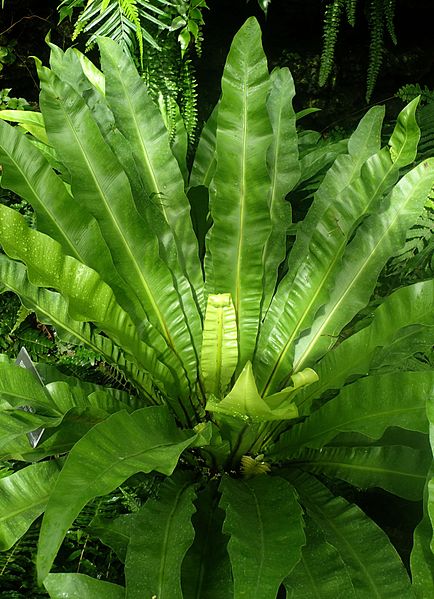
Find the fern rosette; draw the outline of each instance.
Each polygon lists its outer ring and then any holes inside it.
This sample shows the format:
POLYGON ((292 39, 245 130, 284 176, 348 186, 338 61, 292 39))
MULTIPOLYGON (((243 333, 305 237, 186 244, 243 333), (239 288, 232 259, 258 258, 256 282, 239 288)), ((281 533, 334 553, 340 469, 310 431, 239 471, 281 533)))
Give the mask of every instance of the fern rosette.
POLYGON ((27 133, 0 121, 1 184, 33 205, 37 228, 31 228, 17 212, 0 205, 0 277, 2 289, 18 293, 22 302, 61 338, 92 349, 127 379, 131 393, 75 379, 39 365, 44 385, 5 358, 0 363, 1 457, 30 463, 0 481, 0 543, 3 551, 11 547, 43 512, 37 559, 38 578, 52 597, 194 599, 271 599, 284 592, 289 597, 411 597, 414 589, 424 598, 434 591, 432 512, 432 448, 434 372, 424 364, 406 370, 408 359, 433 345, 433 279, 398 289, 362 320, 384 265, 403 248, 408 230, 417 222, 434 184, 434 159, 427 158, 414 166, 419 138, 415 100, 402 110, 387 146, 381 148, 382 107, 371 108, 349 139, 329 147, 313 132, 297 132, 293 80, 287 68, 268 72, 256 19, 249 19, 234 38, 223 75, 221 100, 205 126, 186 186, 186 158, 170 140, 164 121, 129 57, 112 40, 100 38, 101 72, 78 52, 52 47, 50 69, 38 64, 41 112, 27 118, 27 133), (158 495, 150 497, 137 510, 100 527, 100 536, 125 565, 125 581, 102 580, 79 573, 50 572, 65 535, 86 504, 124 484, 159 479, 158 495), (340 495, 335 480, 360 489, 377 487, 410 501, 424 501, 425 514, 416 531, 411 561, 413 582, 385 533, 358 507, 340 495), (291 200, 315 184, 313 200, 303 221, 291 223, 291 200), (37 447, 29 447, 27 434, 39 428, 46 429, 37 447))

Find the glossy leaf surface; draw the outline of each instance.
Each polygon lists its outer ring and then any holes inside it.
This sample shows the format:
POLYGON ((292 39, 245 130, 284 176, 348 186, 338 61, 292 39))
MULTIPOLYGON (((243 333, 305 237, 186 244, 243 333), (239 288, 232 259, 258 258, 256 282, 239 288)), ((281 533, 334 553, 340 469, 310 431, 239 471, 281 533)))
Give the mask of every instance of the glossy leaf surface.
POLYGON ((261 331, 256 363, 260 386, 267 394, 275 390, 277 385, 291 370, 294 343, 300 331, 308 327, 318 307, 324 300, 331 284, 330 277, 346 245, 349 233, 356 220, 369 208, 370 204, 378 195, 376 181, 366 186, 361 176, 361 170, 365 161, 376 152, 379 144, 379 134, 384 110, 377 108, 371 110, 363 119, 349 141, 348 154, 340 156, 329 170, 315 195, 313 204, 298 230, 296 240, 288 258, 289 271, 280 283, 261 331), (355 185, 360 189, 351 189, 355 185), (294 298, 288 303, 288 297, 294 298))
POLYGON ((434 295, 434 280, 429 280, 399 289, 392 294, 374 311, 372 323, 340 344, 326 355, 315 367, 319 377, 319 381, 300 393, 296 403, 305 404, 305 411, 314 397, 320 397, 325 390, 332 389, 339 389, 351 375, 364 375, 368 373, 378 347, 387 348, 395 339, 400 337, 404 334, 405 328, 415 324, 434 324, 434 314, 432 306, 432 299, 434 295))
POLYGON ((45 70, 41 96, 41 107, 48 123, 47 130, 49 137, 62 160, 69 165, 72 193, 95 217, 111 252, 117 270, 127 284, 127 289, 135 292, 146 316, 184 366, 194 381, 197 362, 193 346, 170 271, 158 255, 158 240, 136 209, 127 177, 113 153, 104 140, 86 104, 71 87, 45 70))
POLYGON ((372 487, 379 487, 409 500, 417 500, 422 498, 426 475, 430 462, 430 457, 426 452, 403 446, 392 446, 376 447, 326 447, 318 451, 312 450, 303 450, 293 457, 293 461, 310 472, 323 474, 331 478, 335 477, 343 479, 357 487, 364 489, 372 487))
POLYGON ((50 573, 44 581, 44 585, 51 599, 124 599, 125 595, 125 589, 119 585, 100 580, 83 574, 63 573, 50 573))
POLYGON ((267 155, 267 164, 271 182, 269 196, 269 201, 272 230, 264 248, 264 298, 262 308, 263 316, 266 313, 275 289, 279 265, 283 262, 286 254, 286 235, 292 219, 291 204, 285 200, 286 196, 297 184, 301 171, 298 158, 298 145, 294 110, 292 106, 292 101, 295 94, 294 83, 291 74, 287 68, 273 70, 271 77, 271 88, 267 103, 268 112, 273 131, 272 142, 267 155))
POLYGON ((243 370, 228 395, 219 401, 214 396, 210 396, 206 405, 206 410, 248 421, 258 422, 289 419, 296 418, 298 414, 297 407, 286 397, 286 393, 282 398, 279 393, 265 400, 260 395, 258 391, 253 373, 251 362, 247 362, 243 370), (273 399, 278 401, 273 404, 273 399))
POLYGON ((60 471, 60 466, 54 461, 33 464, 22 469, 9 476, 0 479, 0 551, 8 550, 26 532, 32 523, 44 510, 53 487, 60 471))
POLYGON ((209 483, 203 492, 198 493, 196 504, 197 510, 192 519, 195 531, 194 541, 186 555, 182 565, 182 588, 184 596, 193 599, 233 599, 233 587, 231 567, 227 550, 228 537, 222 533, 222 529, 224 518, 224 513, 218 505, 219 495, 215 484, 209 483))
POLYGON ((134 516, 125 564, 126 599, 139 599, 156 596, 160 599, 182 599, 181 582, 181 563, 194 538, 194 530, 190 519, 195 509, 193 502, 196 495, 190 476, 169 479, 159 487, 159 499, 149 499, 134 516))
POLYGON ((395 599, 401 597, 410 599, 412 595, 410 581, 401 560, 383 531, 358 508, 340 497, 335 497, 327 488, 314 478, 305 474, 295 479, 291 479, 299 494, 302 505, 307 509, 307 513, 323 533, 328 543, 335 547, 348 570, 358 599, 374 598, 379 599, 395 599))
POLYGON ((284 583, 287 594, 287 599, 335 599, 340 596, 344 596, 350 599, 354 599, 356 595, 349 571, 338 550, 326 540, 324 534, 310 517, 305 516, 306 545, 302 549, 301 559, 284 583))
POLYGON ((57 551, 68 528, 86 503, 95 497, 109 493, 129 477, 137 472, 149 472, 153 470, 169 475, 173 472, 182 451, 192 443, 193 437, 185 432, 179 430, 165 407, 151 407, 138 410, 132 414, 125 412, 118 412, 94 427, 76 444, 69 454, 48 504, 42 525, 38 551, 37 563, 39 579, 43 580, 48 573, 57 551), (86 470, 81 466, 86 462, 86 470))
POLYGON ((305 541, 302 522, 302 511, 298 504, 294 490, 288 482, 278 477, 270 477, 263 475, 248 481, 236 480, 226 476, 222 480, 220 487, 222 493, 221 506, 226 512, 223 532, 230 535, 228 550, 231 561, 234 580, 234 599, 269 599, 277 594, 280 584, 300 559, 301 548, 305 541))
POLYGON ((307 365, 309 362, 322 356, 342 329, 368 302, 378 276, 388 258, 394 255, 403 245, 407 231, 416 222, 434 182, 434 160, 421 163, 401 178, 387 198, 387 205, 382 212, 374 214, 364 220, 357 230, 342 259, 329 300, 324 307, 324 314, 316 318, 310 331, 296 346, 294 366, 295 371, 307 365))
POLYGON ((216 142, 217 167, 211 187, 211 202, 210 206, 213 224, 209 234, 205 262, 207 293, 231 293, 237 316, 240 357, 240 369, 252 358, 259 324, 262 295, 262 279, 263 273, 262 252, 271 230, 269 209, 264 200, 268 195, 270 180, 266 165, 266 156, 271 140, 271 128, 265 103, 269 88, 269 76, 265 57, 261 45, 259 25, 255 19, 249 19, 235 37, 229 53, 222 81, 222 96, 218 111, 216 142))
POLYGON ((311 414, 305 422, 293 426, 290 431, 281 436, 272 453, 283 452, 302 447, 320 448, 329 442, 341 432, 356 432, 378 440, 389 426, 396 426, 425 433, 428 432, 425 403, 427 398, 434 391, 434 372, 404 372, 366 377, 343 388, 337 397, 331 400, 318 410, 311 414))
POLYGON ((237 324, 235 311, 230 294, 208 295, 207 307, 204 324, 202 348, 201 353, 201 371, 206 391, 215 395, 220 398, 229 384, 238 362, 237 324))

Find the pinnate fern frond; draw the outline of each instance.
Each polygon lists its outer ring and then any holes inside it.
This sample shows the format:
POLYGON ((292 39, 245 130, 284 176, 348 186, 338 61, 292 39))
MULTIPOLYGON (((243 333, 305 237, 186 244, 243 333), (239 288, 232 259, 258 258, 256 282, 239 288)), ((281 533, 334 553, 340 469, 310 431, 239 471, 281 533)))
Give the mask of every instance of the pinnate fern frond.
POLYGON ((392 41, 396 45, 397 43, 397 38, 394 24, 395 10, 396 0, 383 0, 383 5, 386 28, 392 41))
POLYGON ((90 0, 77 19, 73 35, 74 40, 82 33, 88 33, 89 37, 86 44, 86 48, 91 48, 95 43, 97 36, 104 36, 110 37, 121 44, 134 56, 136 49, 141 61, 143 58, 143 44, 144 40, 155 48, 160 48, 156 37, 159 31, 169 28, 170 18, 164 8, 173 5, 169 0, 157 0, 152 4, 144 0, 90 0), (145 28, 144 23, 151 24, 145 28))
POLYGON ((411 101, 418 96, 420 96, 419 106, 429 103, 434 102, 434 91, 429 89, 426 85, 423 87, 418 83, 411 83, 403 86, 395 93, 395 97, 397 97, 406 103, 411 101))
POLYGON ((383 0, 371 0, 368 20, 369 20, 370 35, 369 58, 369 62, 367 76, 367 84, 366 99, 369 103, 374 88, 382 62, 384 47, 384 32, 383 9, 383 0))
MULTIPOLYGON (((369 56, 369 63, 367 75, 367 85, 366 100, 369 101, 373 91, 381 67, 384 50, 384 33, 386 29, 393 43, 397 43, 394 21, 395 11, 395 0, 369 0, 367 7, 367 17, 370 33, 369 56)), ((357 0, 333 0, 326 5, 324 16, 324 38, 319 79, 320 87, 325 85, 333 68, 337 38, 343 15, 346 12, 348 23, 354 27, 356 22, 357 0)))
POLYGON ((353 27, 355 26, 356 16, 357 0, 347 0, 346 3, 347 22, 353 27))
POLYGON ((321 86, 325 85, 333 67, 334 61, 335 48, 342 14, 346 4, 345 0, 333 0, 333 2, 326 7, 324 18, 324 37, 319 80, 321 86))
POLYGON ((423 211, 415 225, 409 230, 405 244, 399 254, 393 258, 390 264, 389 274, 398 276, 401 282, 407 284, 416 280, 434 276, 434 187, 428 197, 423 211))
POLYGON ((183 61, 180 76, 180 108, 189 140, 190 146, 193 145, 196 139, 196 133, 198 121, 197 100, 197 83, 195 78, 193 66, 191 60, 188 59, 183 61))

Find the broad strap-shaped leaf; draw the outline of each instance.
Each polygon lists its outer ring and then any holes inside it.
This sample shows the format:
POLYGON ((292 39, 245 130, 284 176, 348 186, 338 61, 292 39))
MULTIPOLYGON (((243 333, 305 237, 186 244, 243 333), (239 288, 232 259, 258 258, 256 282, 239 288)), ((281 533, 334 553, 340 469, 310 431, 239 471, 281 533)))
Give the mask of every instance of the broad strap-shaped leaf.
POLYGON ((38 112, 23 110, 9 110, 0 110, 0 119, 6 121, 17 123, 21 129, 31 134, 38 140, 45 144, 48 144, 48 139, 46 133, 44 121, 42 114, 38 112))
MULTIPOLYGON (((327 174, 315 197, 314 202, 298 233, 296 242, 288 260, 290 270, 280 285, 270 313, 271 324, 264 323, 263 339, 264 353, 258 354, 262 357, 261 370, 269 370, 265 388, 267 393, 276 388, 291 369, 295 341, 302 331, 310 326, 319 308, 326 302, 337 275, 340 271, 342 255, 355 228, 369 213, 379 210, 381 200, 398 178, 398 167, 392 160, 387 147, 374 154, 369 154, 377 141, 382 112, 370 111, 349 141, 349 154, 339 158, 327 174), (273 326, 270 339, 266 336, 269 326, 273 326), (280 346, 280 352, 276 358, 276 349, 280 346), (288 295, 296 299, 288 302, 288 295), (300 253, 303 248, 306 254, 300 253)), ((416 152, 418 136, 413 136, 413 145, 416 152)))
POLYGON ((331 478, 335 477, 345 480, 357 487, 362 488, 380 487, 403 498, 416 501, 422 498, 426 478, 426 474, 430 464, 430 457, 427 451, 419 450, 403 446, 393 446, 347 447, 328 447, 317 450, 306 449, 299 452, 292 457, 292 461, 302 468, 310 472, 323 474, 331 478))
MULTIPOLYGON (((33 229, 29 228, 20 214, 5 206, 0 206, 0 239, 4 249, 11 257, 23 260, 26 264, 30 281, 37 286, 52 287, 59 290, 68 301, 68 312, 74 319, 84 321, 93 321, 118 344, 132 355, 137 355, 137 360, 156 360, 156 354, 142 342, 129 316, 117 303, 110 287, 103 282, 97 273, 72 257, 65 255, 57 242, 33 229)), ((171 353, 164 340, 153 327, 145 321, 142 324, 142 336, 149 338, 166 363, 174 365, 179 364, 171 353)), ((153 369, 146 367, 149 372, 153 369)))
MULTIPOLYGON (((262 327, 255 359, 255 369, 260 387, 268 394, 277 388, 277 383, 290 373, 292 365, 293 346, 300 327, 310 316, 312 309, 328 290, 330 268, 336 263, 346 244, 349 231, 371 197, 354 193, 348 203, 348 191, 359 178, 363 163, 378 150, 380 133, 384 110, 376 108, 370 110, 360 123, 350 139, 347 154, 340 156, 329 170, 315 195, 314 200, 305 218, 297 229, 297 237, 288 259, 288 272, 280 283, 262 327), (339 228, 336 223, 336 218, 343 221, 339 228), (297 297, 296 301, 288 301, 288 297, 297 297)), ((376 188, 375 183, 370 194, 375 194, 376 188)), ((385 156, 391 162, 388 151, 385 156)))
POLYGON ((0 397, 8 403, 10 407, 28 406, 40 409, 41 413, 48 415, 54 415, 50 396, 46 389, 40 382, 33 373, 14 364, 0 363, 0 397))
POLYGON ((294 84, 291 74, 287 68, 276 69, 271 74, 271 88, 267 103, 267 107, 273 131, 272 143, 268 151, 267 163, 271 181, 269 196, 270 213, 272 224, 272 231, 264 248, 264 297, 261 314, 265 315, 274 292, 277 279, 279 265, 283 262, 286 255, 286 237, 292 216, 290 203, 285 200, 286 195, 295 187, 300 176, 300 167, 298 157, 298 143, 296 129, 296 120, 292 102, 295 92, 294 84))
MULTIPOLYGON (((113 152, 105 142, 86 104, 71 86, 61 81, 46 69, 40 69, 41 85, 41 108, 47 123, 47 133, 58 154, 67 165, 71 176, 71 189, 74 197, 86 207, 96 219, 112 255, 116 268, 123 279, 136 294, 148 319, 160 333, 179 360, 191 380, 196 380, 197 360, 194 344, 170 270, 159 256, 157 237, 136 209, 127 177, 113 152)), ((196 310, 196 321, 200 318, 196 310)))
POLYGON ((125 599, 125 588, 119 585, 91 577, 83 574, 75 573, 50 573, 44 581, 44 585, 51 599, 125 599))
POLYGON ((0 479, 0 551, 8 550, 28 529, 32 523, 44 510, 50 494, 60 471, 60 465, 55 461, 50 461, 33 464, 22 469, 9 476, 0 479))
POLYGON ((72 85, 83 95, 91 89, 94 88, 102 98, 105 96, 105 78, 103 73, 81 52, 78 49, 70 47, 64 51, 53 43, 49 42, 50 51, 50 67, 56 75, 62 80, 72 85))
POLYGON ((222 529, 224 518, 224 513, 218 505, 220 495, 217 490, 217 485, 211 481, 203 491, 198 493, 196 502, 197 510, 192 519, 195 531, 195 537, 193 543, 187 553, 182 565, 182 588, 184 596, 190 599, 233 599, 233 585, 231 567, 227 550, 227 536, 223 535, 222 529))
POLYGON ((339 156, 347 153, 348 147, 348 139, 340 140, 336 142, 325 142, 320 134, 315 131, 300 131, 299 136, 300 168, 301 172, 298 187, 310 189, 310 186, 314 181, 316 190, 318 186, 316 182, 321 182, 324 177, 324 170, 332 165, 339 156))
POLYGON ((411 585, 405 569, 398 555, 384 532, 358 508, 340 497, 336 497, 323 485, 313 477, 306 474, 290 478, 300 496, 300 502, 307 511, 307 515, 313 519, 316 525, 323 533, 327 542, 335 547, 350 574, 356 597, 360 599, 374 598, 381 599, 412 598, 411 585))
MULTIPOLYGON (((39 414, 39 418, 46 419, 48 426, 55 426, 57 417, 76 407, 93 407, 111 413, 124 409, 131 411, 143 406, 143 402, 118 390, 106 389, 90 383, 82 383, 77 381, 72 386, 66 381, 55 381, 43 386, 30 371, 15 365, 6 363, 0 365, 0 398, 8 404, 5 408, 31 407, 39 414), (50 425, 50 420, 54 421, 50 425)), ((11 415, 23 414, 31 415, 25 412, 18 412, 14 410, 11 415)), ((28 425, 31 426, 31 419, 29 419, 28 425)), ((0 443, 4 440, 2 436, 0 443)), ((25 425, 25 418, 22 423, 25 425)), ((31 414, 36 418, 36 414, 31 414)))
POLYGON ((247 481, 237 480, 224 476, 220 485, 222 496, 220 504, 226 513, 223 529, 224 533, 230 535, 228 546, 234 580, 234 599, 269 599, 276 596, 281 583, 300 559, 301 549, 305 542, 302 520, 302 513, 293 487, 285 480, 279 477, 271 477, 262 475, 247 481))
POLYGON ((229 384, 238 362, 238 348, 236 315, 230 294, 208 295, 206 314, 204 324, 200 366, 201 366, 201 373, 206 391, 221 398, 229 384))
POLYGON ((123 389, 119 388, 122 384, 120 379, 115 380, 115 373, 113 373, 113 378, 109 379, 109 372, 106 372, 107 378, 106 384, 100 384, 80 379, 72 375, 65 373, 52 364, 38 362, 36 366, 38 372, 47 387, 52 383, 65 382, 75 392, 77 388, 81 396, 89 396, 98 391, 97 395, 101 396, 101 392, 111 399, 129 406, 133 410, 143 406, 142 399, 136 396, 131 395, 124 385, 123 389), (116 388, 110 385, 117 384, 116 388))
POLYGON ((160 599, 182 599, 181 580, 181 565, 185 555, 194 538, 194 530, 191 520, 194 511, 195 487, 190 476, 179 475, 167 480, 160 486, 158 499, 149 499, 134 516, 125 564, 126 599, 139 599, 156 596, 160 599))
POLYGON ((266 60, 261 44, 259 24, 251 17, 236 35, 232 44, 225 67, 222 82, 222 96, 218 110, 216 145, 217 166, 211 187, 211 215, 214 222, 209 234, 205 259, 206 285, 207 293, 231 293, 237 316, 239 347, 239 371, 253 356, 259 324, 263 287, 262 283, 264 272, 262 259, 263 249, 271 231, 270 210, 267 202, 270 185, 266 162, 267 153, 271 140, 271 126, 266 108, 266 99, 269 89, 269 78, 266 60))
POLYGON ((434 325, 423 325, 419 324, 410 326, 405 329, 400 336, 397 335, 395 340, 391 344, 384 348, 378 348, 373 357, 370 367, 370 373, 377 374, 402 370, 406 369, 411 370, 417 355, 426 355, 432 350, 434 335, 434 325))
POLYGON ((111 255, 95 220, 87 210, 73 199, 65 184, 52 168, 42 153, 14 127, 0 123, 0 154, 3 168, 2 185, 16 193, 30 203, 36 212, 39 230, 49 235, 61 244, 64 252, 78 259, 99 272, 105 281, 112 286, 120 302, 133 313, 138 311, 140 316, 140 306, 134 296, 125 291, 125 287, 115 269, 111 255))
MULTIPOLYGON (((433 530, 434 530, 434 460, 431 466, 427 483, 426 500, 426 511, 429 516, 433 530)), ((432 455, 434 456, 434 392, 427 399, 427 415, 429 422, 429 435, 432 455)), ((434 555, 434 534, 430 543, 431 550, 434 555)))
POLYGON ((148 407, 129 414, 125 411, 116 413, 91 429, 72 449, 67 459, 50 498, 42 524, 37 559, 38 577, 42 582, 47 575, 66 532, 83 507, 94 497, 109 493, 135 473, 156 471, 168 475, 172 473, 183 450, 191 444, 194 438, 190 433, 179 430, 165 407, 148 407))
POLYGON ((61 80, 72 86, 83 98, 86 103, 106 142, 115 154, 124 171, 128 178, 137 208, 140 212, 147 194, 141 182, 139 173, 136 167, 129 143, 116 127, 114 116, 108 106, 105 96, 105 77, 99 70, 97 78, 102 78, 102 82, 94 83, 95 77, 90 76, 84 61, 88 59, 81 53, 75 49, 69 48, 64 52, 54 44, 50 44, 51 51, 50 58, 50 65, 55 75, 61 80))
MULTIPOLYGON (((9 448, 14 441, 23 437, 23 436, 43 428, 55 427, 62 421, 61 417, 54 418, 31 413, 24 410, 17 409, 12 411, 4 411, 0 412, 0 451, 3 455, 9 453, 9 448)), ((28 440, 28 450, 32 449, 28 440)))
MULTIPOLYGON (((141 344, 141 351, 135 351, 133 356, 128 361, 119 348, 108 337, 97 334, 88 323, 76 321, 68 314, 68 303, 60 294, 32 285, 28 280, 24 265, 9 259, 4 255, 0 255, 0 279, 7 288, 20 296, 21 300, 25 306, 35 311, 40 322, 54 326, 60 338, 66 342, 74 344, 83 344, 93 350, 96 354, 101 355, 110 363, 123 372, 127 378, 148 397, 151 391, 148 372, 152 374, 154 383, 169 392, 174 380, 168 368, 158 361, 152 349, 141 344), (137 364, 144 368, 147 372, 142 371, 137 364)), ((124 349, 128 351, 128 343, 125 337, 122 342, 124 349)))
POLYGON ((294 403, 291 403, 291 397, 287 396, 286 392, 268 397, 264 400, 260 395, 257 388, 252 368, 252 363, 248 361, 230 392, 220 401, 211 394, 206 405, 206 410, 224 415, 241 419, 247 422, 260 422, 278 420, 292 419, 298 417, 298 410, 294 403))
POLYGON ((200 300, 200 305, 203 309, 202 289, 203 285, 202 274, 197 249, 197 241, 194 234, 190 218, 190 205, 184 190, 184 181, 176 160, 170 148, 169 137, 159 110, 148 94, 143 79, 139 76, 130 59, 115 42, 107 38, 101 38, 99 42, 102 66, 106 80, 105 88, 107 101, 115 116, 117 126, 131 146, 137 168, 149 196, 160 208, 173 232, 180 262, 200 300))
POLYGON ((306 545, 302 548, 302 554, 300 560, 284 583, 287 594, 287 599, 335 599, 343 595, 349 599, 355 599, 356 595, 349 571, 337 549, 325 539, 323 532, 316 526, 313 520, 305 515, 304 519, 305 523, 306 545))
POLYGON ((278 441, 270 451, 271 454, 282 456, 289 451, 302 447, 321 448, 342 432, 357 432, 375 440, 380 439, 387 427, 395 426, 424 433, 428 433, 428 425, 426 417, 426 398, 434 392, 434 371, 424 372, 401 372, 367 377, 343 388, 338 395, 312 414, 302 423, 294 425, 288 432, 282 434, 278 441))
POLYGON ((316 397, 321 397, 322 393, 329 389, 340 389, 350 376, 367 374, 378 348, 387 348, 396 339, 404 338, 406 330, 416 324, 434 325, 433 299, 434 295, 434 280, 429 280, 402 288, 393 293, 374 311, 373 320, 371 324, 342 342, 325 356, 315 367, 319 377, 319 381, 300 393, 296 401, 305 414, 308 410, 312 399, 316 397))
POLYGON ((410 164, 416 159, 417 153, 417 148, 420 138, 420 129, 416 117, 416 109, 418 108, 420 97, 416 97, 402 110, 400 114, 388 144, 390 150, 391 158, 398 168, 402 168, 410 164))
POLYGON ((70 409, 57 420, 57 427, 54 423, 42 424, 45 428, 44 433, 40 441, 35 448, 31 448, 27 437, 22 434, 4 446, 0 453, 0 457, 4 459, 17 459, 27 461, 34 461, 44 459, 51 456, 57 456, 69 452, 76 443, 96 425, 102 422, 112 413, 119 411, 119 405, 113 410, 92 406, 76 407, 70 409))
POLYGON ((39 229, 60 243, 67 254, 73 256, 102 273, 108 283, 114 285, 119 284, 119 278, 115 271, 111 256, 98 228, 96 221, 84 208, 75 202, 63 181, 57 176, 41 153, 15 128, 0 122, 0 156, 2 164, 2 186, 11 190, 31 204, 37 215, 39 229))
POLYGON ((404 243, 407 231, 416 221, 425 203, 426 198, 434 183, 434 160, 427 160, 414 168, 397 183, 385 201, 384 210, 365 219, 356 231, 355 236, 345 251, 329 299, 323 308, 322 314, 316 318, 308 334, 299 339, 295 349, 294 367, 296 371, 308 365, 308 363, 321 357, 334 341, 343 328, 368 302, 379 274, 388 259, 395 254, 404 243))
POLYGON ((88 407, 103 411, 109 414, 115 413, 123 409, 132 412, 136 409, 143 407, 143 402, 136 400, 132 402, 126 401, 122 401, 101 389, 93 391, 89 394, 85 386, 83 388, 77 385, 71 386, 65 381, 56 381, 45 385, 51 399, 53 409, 58 411, 61 414, 65 414, 70 410, 74 408, 84 408, 88 407))
POLYGON ((417 599, 430 599, 434 594, 434 553, 430 547, 433 537, 433 529, 428 514, 424 514, 423 518, 414 531, 413 544, 410 559, 411 571, 414 594, 417 599))

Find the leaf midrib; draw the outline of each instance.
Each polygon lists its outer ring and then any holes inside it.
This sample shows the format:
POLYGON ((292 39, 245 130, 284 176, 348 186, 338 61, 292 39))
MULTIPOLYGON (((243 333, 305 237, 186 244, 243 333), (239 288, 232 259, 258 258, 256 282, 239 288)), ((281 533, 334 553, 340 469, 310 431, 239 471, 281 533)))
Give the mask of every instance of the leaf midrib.
MULTIPOLYGON (((332 319, 338 309, 345 300, 347 295, 351 293, 357 284, 358 280, 364 273, 371 260, 375 257, 376 253, 395 226, 404 208, 412 201, 413 197, 410 192, 405 201, 401 202, 394 210, 394 216, 390 221, 389 225, 385 229, 364 261, 360 266, 357 273, 355 273, 351 281, 351 284, 347 286, 342 294, 337 300, 324 321, 304 351, 294 364, 293 370, 297 372, 301 369, 309 354, 310 350, 314 347, 317 340, 321 335, 324 329, 332 319)), ((421 183, 422 179, 420 179, 412 188, 416 187, 417 183, 421 183)))
POLYGON ((119 225, 100 185, 92 164, 89 159, 80 139, 77 134, 68 112, 63 107, 63 103, 61 106, 72 134, 81 152, 83 158, 91 175, 98 193, 107 211, 111 221, 115 228, 128 255, 136 273, 145 290, 146 295, 150 301, 153 310, 156 316, 162 331, 171 349, 178 355, 174 349, 174 345, 169 330, 161 312, 148 284, 136 260, 128 242, 119 225))
MULTIPOLYGON (((306 318, 310 313, 310 309, 315 303, 327 282, 336 265, 342 257, 341 253, 347 244, 348 236, 345 235, 338 246, 333 260, 331 261, 313 295, 304 308, 300 317, 295 324, 292 333, 285 343, 277 361, 265 386, 264 395, 266 395, 280 367, 292 345, 306 318)), ((391 161, 390 167, 376 187, 372 195, 370 200, 366 205, 363 211, 359 214, 359 219, 363 218, 368 212, 372 204, 376 199, 379 190, 388 176, 394 169, 394 165, 391 161)), ((357 171, 357 177, 354 172, 346 189, 361 175, 361 166, 357 171)), ((293 280, 297 279, 298 271, 293 280)), ((376 155, 380 154, 380 150, 376 155)), ((294 364, 294 371, 296 369, 294 364)))

